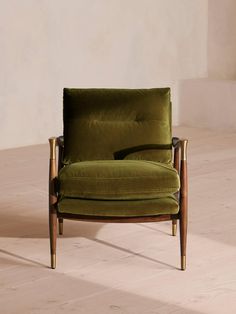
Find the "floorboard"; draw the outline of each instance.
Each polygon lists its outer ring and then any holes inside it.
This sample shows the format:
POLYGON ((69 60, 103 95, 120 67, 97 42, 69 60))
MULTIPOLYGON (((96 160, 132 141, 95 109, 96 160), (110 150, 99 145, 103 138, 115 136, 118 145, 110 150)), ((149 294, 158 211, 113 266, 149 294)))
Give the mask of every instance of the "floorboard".
POLYGON ((202 314, 230 314, 236 312, 236 195, 235 191, 236 173, 236 133, 215 132, 202 129, 179 127, 174 129, 175 136, 189 138, 189 220, 187 270, 183 272, 179 270, 179 236, 171 237, 171 222, 136 224, 112 224, 64 221, 64 236, 59 236, 57 247, 57 269, 52 271, 49 267, 48 213, 47 187, 48 167, 48 145, 40 145, 0 151, 1 196, 0 207, 0 312, 4 314, 24 313, 29 314, 77 313, 82 314, 106 313, 139 314, 202 314))

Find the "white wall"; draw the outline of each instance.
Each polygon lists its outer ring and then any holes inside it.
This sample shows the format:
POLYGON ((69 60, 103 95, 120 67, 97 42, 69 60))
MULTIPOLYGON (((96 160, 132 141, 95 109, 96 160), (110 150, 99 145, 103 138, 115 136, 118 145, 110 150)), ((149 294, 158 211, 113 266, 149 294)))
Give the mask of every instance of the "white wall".
POLYGON ((221 79, 236 80, 236 0, 209 0, 208 31, 208 67, 209 77, 215 79, 221 79))
POLYGON ((235 104, 236 94, 236 81, 205 79, 196 79, 192 80, 186 80, 180 81, 178 85, 179 95, 179 112, 181 119, 181 124, 196 127, 218 130, 236 131, 236 108, 235 104))
POLYGON ((178 123, 178 101, 177 80, 181 79, 207 76, 207 0, 19 0, 0 0, 1 5, 0 16, 0 125, 0 149, 40 143, 45 143, 49 136, 62 134, 62 87, 126 87, 130 88, 171 86, 173 90, 173 98, 174 124, 178 123))
POLYGON ((209 0, 208 11, 208 56, 207 60, 208 68, 208 78, 200 80, 199 79, 181 80, 176 88, 178 90, 179 118, 180 123, 186 125, 196 127, 202 127, 210 129, 219 130, 236 131, 236 108, 235 104, 236 94, 236 7, 236 0, 209 0))

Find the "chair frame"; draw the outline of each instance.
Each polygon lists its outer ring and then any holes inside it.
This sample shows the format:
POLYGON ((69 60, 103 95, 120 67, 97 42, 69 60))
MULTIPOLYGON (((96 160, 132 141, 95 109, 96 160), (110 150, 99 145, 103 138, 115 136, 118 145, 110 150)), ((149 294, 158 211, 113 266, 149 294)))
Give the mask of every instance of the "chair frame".
POLYGON ((163 214, 154 216, 136 217, 116 217, 90 216, 62 213, 58 212, 57 208, 58 198, 58 184, 57 177, 59 170, 63 167, 62 158, 63 158, 64 142, 63 136, 58 137, 53 137, 49 138, 50 151, 49 168, 49 227, 50 241, 51 263, 51 268, 56 269, 56 252, 57 230, 57 220, 59 225, 59 234, 63 235, 63 220, 68 219, 84 221, 109 223, 134 223, 147 222, 172 221, 172 235, 176 237, 177 227, 177 222, 179 219, 180 239, 181 266, 181 270, 186 270, 186 253, 187 231, 188 197, 187 162, 187 148, 188 140, 175 137, 172 138, 172 145, 174 152, 174 167, 180 175, 180 191, 176 195, 179 202, 179 212, 176 214, 163 214), (57 146, 58 148, 58 162, 57 159, 57 146))

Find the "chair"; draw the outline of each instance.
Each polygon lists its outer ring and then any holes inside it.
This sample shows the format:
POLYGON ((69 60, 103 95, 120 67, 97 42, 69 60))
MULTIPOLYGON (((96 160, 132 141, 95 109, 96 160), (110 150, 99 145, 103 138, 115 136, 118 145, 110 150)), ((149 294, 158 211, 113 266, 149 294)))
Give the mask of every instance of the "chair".
POLYGON ((169 88, 137 89, 65 89, 64 91, 64 107, 63 111, 64 127, 64 135, 57 138, 53 137, 49 139, 50 149, 49 188, 49 219, 51 262, 51 268, 56 268, 56 253, 57 221, 59 225, 59 234, 63 234, 63 219, 72 219, 86 221, 112 223, 126 223, 172 221, 172 235, 176 236, 177 224, 179 219, 180 234, 181 269, 186 270, 187 207, 187 139, 172 138, 171 129, 171 105, 169 88))

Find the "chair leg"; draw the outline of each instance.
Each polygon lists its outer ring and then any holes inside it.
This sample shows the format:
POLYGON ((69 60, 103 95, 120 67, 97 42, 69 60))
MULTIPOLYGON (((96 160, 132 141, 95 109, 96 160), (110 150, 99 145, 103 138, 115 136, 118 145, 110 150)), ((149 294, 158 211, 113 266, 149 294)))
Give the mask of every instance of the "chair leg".
POLYGON ((180 192, 180 200, 179 198, 180 204, 179 218, 180 222, 180 239, 181 259, 181 270, 185 270, 186 268, 186 253, 187 231, 187 226, 188 204, 188 196, 187 163, 187 147, 188 141, 186 140, 181 140, 181 153, 180 174, 180 181, 181 185, 180 192))
POLYGON ((176 236, 177 230, 177 219, 172 219, 172 236, 176 236))
POLYGON ((181 161, 182 174, 181 172, 182 178, 182 184, 180 196, 180 218, 179 216, 180 223, 180 238, 181 258, 181 270, 185 270, 186 268, 186 252, 187 232, 187 217, 188 213, 187 208, 188 204, 187 195, 187 167, 186 160, 182 160, 184 161, 181 161))
POLYGON ((186 268, 186 251, 187 233, 187 216, 182 214, 180 218, 180 240, 181 258, 181 270, 185 270, 186 268))
POLYGON ((49 214, 49 223, 50 239, 50 243, 51 261, 51 268, 54 269, 56 268, 56 248, 57 230, 57 215, 55 210, 54 209, 50 209, 49 214))
POLYGON ((63 235, 63 218, 59 218, 58 220, 59 224, 59 235, 63 235))

